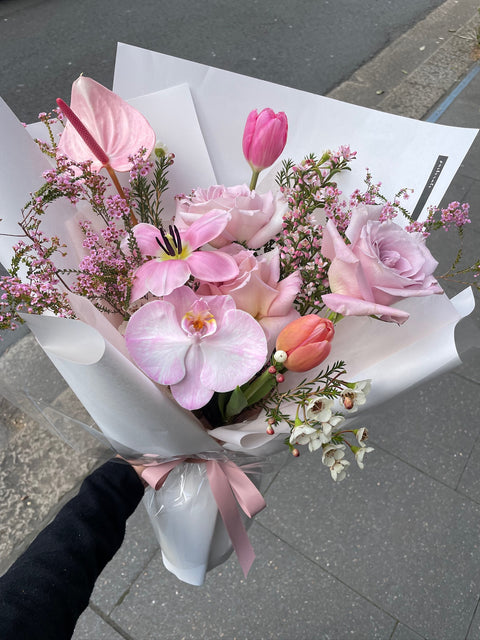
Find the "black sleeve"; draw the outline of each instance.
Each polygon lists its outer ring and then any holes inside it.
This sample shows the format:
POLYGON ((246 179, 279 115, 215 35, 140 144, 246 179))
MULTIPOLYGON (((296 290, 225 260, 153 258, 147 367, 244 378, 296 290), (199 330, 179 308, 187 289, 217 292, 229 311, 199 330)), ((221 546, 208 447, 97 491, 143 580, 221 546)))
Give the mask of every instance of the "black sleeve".
POLYGON ((134 511, 144 492, 143 484, 130 466, 117 461, 108 461, 84 480, 78 495, 64 506, 53 521, 37 537, 25 552, 0 579, 0 639, 5 640, 62 640, 71 638, 78 618, 87 605, 97 577, 122 544, 125 533, 125 521, 134 511))

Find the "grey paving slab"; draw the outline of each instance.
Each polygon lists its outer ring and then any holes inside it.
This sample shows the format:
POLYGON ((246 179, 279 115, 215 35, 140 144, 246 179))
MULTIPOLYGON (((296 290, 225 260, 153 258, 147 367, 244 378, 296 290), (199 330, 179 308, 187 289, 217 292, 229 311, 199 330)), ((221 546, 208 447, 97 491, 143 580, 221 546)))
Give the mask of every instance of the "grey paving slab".
POLYGON ((480 564, 480 508, 469 500, 460 498, 459 494, 387 453, 378 450, 372 453, 363 472, 355 468, 343 483, 332 485, 318 457, 306 455, 297 469, 291 466, 281 472, 268 494, 268 509, 259 515, 259 522, 282 539, 420 635, 437 640, 448 640, 465 637, 477 603, 480 587, 478 580, 480 564))
POLYGON ((395 625, 394 619, 351 590, 312 562, 261 527, 253 524, 249 535, 257 554, 257 558, 246 581, 234 557, 211 572, 202 588, 194 587, 181 583, 163 568, 161 557, 157 554, 146 570, 134 584, 123 602, 112 613, 112 619, 137 640, 149 640, 157 637, 188 640, 220 638, 242 640, 293 640, 336 640, 353 637, 359 640, 389 639, 395 625))
POLYGON ((480 437, 476 442, 468 459, 463 473, 460 479, 458 487, 458 491, 467 496, 471 499, 480 504, 480 437))
POLYGON ((95 460, 87 457, 80 458, 71 448, 38 424, 19 413, 21 422, 17 435, 9 440, 0 453, 0 491, 2 507, 0 511, 0 573, 4 571, 11 563, 26 547, 38 532, 48 521, 83 478, 95 465, 95 460))
POLYGON ((480 345, 479 348, 473 349, 462 355, 462 365, 455 369, 454 375, 462 377, 480 384, 480 345))
POLYGON ((466 640, 480 640, 480 608, 478 605, 470 627, 466 640))
POLYGON ((480 433, 480 420, 478 416, 478 401, 472 402, 472 398, 477 398, 480 391, 478 384, 450 374, 437 378, 383 405, 370 419, 366 418, 366 425, 370 427, 370 436, 373 446, 378 445, 386 450, 438 480, 455 489, 463 472, 476 440, 480 433))
POLYGON ((391 640, 424 640, 424 638, 413 631, 404 625, 398 624, 392 636, 391 640))
POLYGON ((60 393, 66 389, 67 385, 38 344, 32 334, 29 333, 10 347, 2 356, 0 360, 0 393, 9 399, 15 404, 28 410, 30 408, 20 393, 27 391, 37 398, 50 402, 57 398, 60 393), (11 397, 12 392, 16 395, 11 397))
POLYGON ((79 619, 72 637, 72 640, 124 640, 125 636, 121 635, 111 626, 106 622, 89 607, 88 607, 79 619))
POLYGON ((125 541, 119 551, 106 567, 98 579, 90 601, 105 613, 110 613, 128 591, 131 584, 145 568, 148 563, 158 550, 158 544, 145 509, 141 503, 136 511, 129 519, 127 523, 125 541))

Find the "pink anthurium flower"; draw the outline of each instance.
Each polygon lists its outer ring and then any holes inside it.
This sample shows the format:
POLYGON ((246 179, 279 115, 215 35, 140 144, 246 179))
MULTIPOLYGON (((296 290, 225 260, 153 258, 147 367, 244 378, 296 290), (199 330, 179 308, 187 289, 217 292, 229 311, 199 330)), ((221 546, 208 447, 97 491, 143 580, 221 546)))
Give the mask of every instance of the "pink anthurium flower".
POLYGON ((218 296, 198 297, 189 287, 180 287, 163 299, 147 303, 133 314, 127 326, 125 337, 128 350, 135 363, 152 379, 161 384, 170 386, 174 398, 180 405, 189 410, 198 409, 207 403, 215 391, 226 392, 248 381, 264 364, 267 354, 266 340, 262 328, 248 313, 237 309, 231 296, 218 296))
POLYGON ((133 302, 150 292, 157 296, 165 296, 184 284, 191 275, 201 280, 216 282, 236 277, 238 273, 238 265, 233 257, 217 250, 211 251, 196 251, 200 247, 208 243, 222 232, 231 217, 225 211, 214 210, 194 222, 186 231, 179 231, 175 226, 171 226, 168 234, 149 224, 140 223, 132 229, 142 255, 152 257, 136 270, 131 296, 133 302))
POLYGON ((155 144, 155 133, 143 115, 118 96, 92 79, 81 75, 72 85, 70 109, 83 127, 87 134, 76 126, 67 105, 60 99, 56 102, 69 120, 60 138, 58 152, 76 161, 92 160, 92 170, 97 171, 108 165, 115 171, 128 171, 132 164, 128 158, 144 147, 149 155, 155 144), (92 145, 91 138, 97 146, 92 145))

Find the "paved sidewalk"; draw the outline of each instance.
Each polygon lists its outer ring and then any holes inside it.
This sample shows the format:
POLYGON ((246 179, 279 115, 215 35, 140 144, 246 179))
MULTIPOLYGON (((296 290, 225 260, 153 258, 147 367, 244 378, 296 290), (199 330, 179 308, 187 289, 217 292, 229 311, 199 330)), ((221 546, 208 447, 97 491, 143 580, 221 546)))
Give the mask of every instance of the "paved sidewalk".
MULTIPOLYGON (((268 508, 255 519, 249 534, 258 557, 246 581, 234 557, 210 573, 203 588, 184 585, 165 570, 145 512, 141 505, 129 522, 124 545, 99 578, 89 606, 78 622, 74 640, 168 640, 172 639, 283 640, 376 640, 480 640, 480 491, 480 349, 469 353, 463 366, 397 399, 369 420, 374 450, 363 471, 352 467, 348 480, 334 485, 316 455, 303 455, 285 466, 266 493, 268 508)), ((444 87, 438 97, 442 97, 429 112, 416 115, 456 126, 480 127, 480 74, 475 62, 464 57, 463 84, 444 87)), ((444 200, 470 201, 473 222, 465 241, 466 258, 480 247, 480 138, 465 159, 444 200)), ((77 478, 64 478, 60 469, 76 457, 53 438, 38 448, 32 440, 36 428, 20 424, 25 415, 3 404, 0 409, 24 436, 24 443, 40 470, 45 467, 45 460, 57 459, 61 481, 57 499, 62 503, 90 465, 77 469, 77 478), (48 457, 48 446, 55 447, 55 456, 48 457)), ((7 493, 18 491, 9 503, 19 519, 18 537, 36 512, 38 523, 49 517, 51 504, 36 504, 33 490, 12 481, 7 493)), ((60 405, 73 402, 61 380, 54 375, 48 388, 60 405)), ((359 104, 368 92, 359 90, 354 78, 350 87, 340 87, 335 93, 353 101, 357 90, 359 104)), ((397 86, 370 106, 391 110, 397 102, 397 86)), ((448 236, 432 250, 447 262, 451 248, 448 236)), ((23 457, 18 447, 9 459, 0 460, 0 474, 23 457)), ((43 376, 47 365, 40 353, 33 369, 43 376)), ((3 557, 10 558, 23 547, 16 543, 14 549, 5 548, 3 557)), ((30 352, 33 346, 27 336, 17 348, 30 352)), ((473 322, 480 328, 478 309, 473 322)), ((86 420, 79 407, 79 420, 86 420)), ((448 285, 447 293, 458 291, 448 285)))

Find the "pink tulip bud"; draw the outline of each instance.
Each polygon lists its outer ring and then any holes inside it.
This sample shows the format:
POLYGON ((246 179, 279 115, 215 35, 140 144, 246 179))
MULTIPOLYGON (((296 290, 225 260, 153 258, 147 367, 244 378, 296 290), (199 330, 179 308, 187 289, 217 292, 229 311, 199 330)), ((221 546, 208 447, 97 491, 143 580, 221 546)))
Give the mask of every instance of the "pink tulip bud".
POLYGON ((253 110, 248 116, 245 127, 243 138, 243 152, 246 159, 254 171, 258 172, 270 166, 275 162, 282 152, 286 144, 288 128, 287 115, 282 112, 275 114, 271 108, 265 108, 258 115, 257 110, 253 110))
POLYGON ((277 350, 284 350, 287 354, 287 360, 283 363, 287 369, 297 372, 307 371, 317 366, 330 354, 331 342, 334 336, 334 327, 331 321, 314 314, 310 314, 296 319, 288 324, 280 333, 277 339, 276 346, 277 350))

